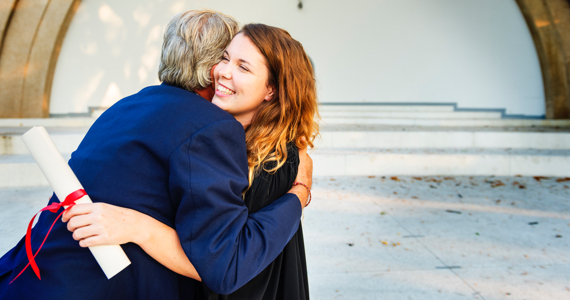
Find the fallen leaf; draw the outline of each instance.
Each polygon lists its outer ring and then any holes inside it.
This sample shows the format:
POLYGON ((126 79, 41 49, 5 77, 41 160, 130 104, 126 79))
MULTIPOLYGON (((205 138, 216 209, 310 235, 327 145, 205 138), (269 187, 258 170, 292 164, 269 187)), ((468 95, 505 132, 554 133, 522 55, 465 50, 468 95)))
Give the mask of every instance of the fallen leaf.
POLYGON ((401 180, 397 177, 395 176, 391 176, 393 177, 390 177, 390 179, 395 181, 399 181, 401 180))
POLYGON ((495 188, 501 186, 505 186, 505 185, 502 181, 498 180, 493 181, 491 183, 491 187, 495 188))
POLYGON ((556 179, 556 182, 563 182, 570 181, 570 177, 566 177, 564 178, 560 178, 556 179))
POLYGON ((412 177, 413 179, 418 180, 422 180, 422 177, 412 177))
POLYGON ((368 176, 368 178, 375 178, 377 176, 368 176))
MULTIPOLYGON (((418 199, 418 197, 417 196, 413 196, 410 198, 414 199, 418 199)), ((570 224, 569 223, 569 225, 570 225, 570 224)))
POLYGON ((442 179, 447 180, 453 180, 456 178, 452 177, 445 177, 442 179))
POLYGON ((441 180, 439 180, 432 178, 428 179, 427 178, 426 182, 434 182, 439 183, 443 181, 441 180))
POLYGON ((535 176, 533 177, 536 181, 540 181, 539 182, 544 179, 549 179, 549 177, 539 176, 535 176))
POLYGON ((526 189, 526 186, 524 185, 519 185, 519 189, 526 189))
POLYGON ((496 203, 497 204, 498 204, 502 201, 499 199, 495 201, 496 203))

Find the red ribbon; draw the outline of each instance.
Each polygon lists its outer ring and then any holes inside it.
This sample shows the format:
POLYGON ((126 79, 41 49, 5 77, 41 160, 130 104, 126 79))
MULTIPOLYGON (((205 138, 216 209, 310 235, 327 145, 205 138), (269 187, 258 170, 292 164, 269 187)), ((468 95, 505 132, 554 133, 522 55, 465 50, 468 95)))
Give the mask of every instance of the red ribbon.
POLYGON ((26 252, 29 262, 26 266, 10 283, 14 282, 27 268, 30 265, 37 277, 41 280, 40 272, 38 267, 35 261, 35 257, 39 252, 43 246, 53 227, 57 221, 65 211, 69 210, 73 206, 76 204, 74 202, 87 195, 84 189, 80 189, 73 192, 67 196, 63 202, 56 203, 56 202, 53 203, 40 210, 39 212, 35 214, 29 223, 25 239, 26 252), (69 206, 64 210, 57 216, 52 224, 40 246, 34 255, 32 252, 31 241, 31 235, 32 225, 35 219, 38 214, 44 211, 49 211, 53 213, 57 213, 60 208, 65 206, 69 206))

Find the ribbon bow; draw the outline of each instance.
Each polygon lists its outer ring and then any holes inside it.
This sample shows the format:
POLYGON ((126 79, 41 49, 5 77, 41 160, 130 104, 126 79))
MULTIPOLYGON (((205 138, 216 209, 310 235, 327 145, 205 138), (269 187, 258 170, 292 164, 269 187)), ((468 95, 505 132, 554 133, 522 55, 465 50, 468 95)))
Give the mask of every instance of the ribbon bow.
POLYGON ((29 223, 25 239, 25 244, 26 252, 29 262, 24 268, 10 283, 14 282, 27 268, 29 266, 31 266, 38 279, 42 280, 41 279, 39 268, 35 261, 35 256, 39 253, 57 220, 59 219, 64 212, 68 210, 76 204, 75 202, 87 194, 84 189, 80 189, 73 192, 67 196, 63 202, 57 203, 55 202, 43 208, 37 213, 33 217, 29 223), (31 240, 31 232, 33 223, 35 219, 38 214, 44 211, 49 211, 56 214, 59 209, 66 206, 69 206, 61 212, 55 219, 47 233, 44 239, 35 254, 32 253, 31 240))

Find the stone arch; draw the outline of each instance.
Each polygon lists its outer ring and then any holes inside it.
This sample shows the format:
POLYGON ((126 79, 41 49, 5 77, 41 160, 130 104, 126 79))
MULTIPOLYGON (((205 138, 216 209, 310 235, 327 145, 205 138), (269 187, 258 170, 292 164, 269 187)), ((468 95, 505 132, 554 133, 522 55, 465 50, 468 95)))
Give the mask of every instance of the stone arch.
POLYGON ((543 78, 545 97, 546 119, 570 119, 570 1, 566 0, 516 0, 517 3, 526 21, 535 44, 541 67, 543 78))
POLYGON ((76 0, 2 0, 0 10, 0 32, 1 36, 0 45, 0 118, 34 118, 49 117, 49 101, 53 76, 62 42, 68 27, 80 1, 76 0))
MULTIPOLYGON (((48 117, 51 88, 55 68, 62 43, 68 27, 81 0, 0 0, 0 118, 29 118, 48 117)), ((515 0, 519 7, 527 23, 535 44, 541 65, 545 92, 546 118, 551 119, 570 119, 570 0, 515 0)))

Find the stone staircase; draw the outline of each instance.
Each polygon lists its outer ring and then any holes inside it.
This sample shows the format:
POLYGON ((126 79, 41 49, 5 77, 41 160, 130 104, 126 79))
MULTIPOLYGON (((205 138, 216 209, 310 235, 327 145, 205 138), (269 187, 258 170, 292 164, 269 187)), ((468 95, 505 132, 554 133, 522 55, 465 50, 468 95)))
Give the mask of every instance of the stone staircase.
MULTIPOLYGON (((446 175, 547 176, 570 177, 570 120, 510 119, 502 118, 502 112, 472 111, 456 111, 453 105, 419 105, 413 106, 391 105, 321 105, 321 135, 311 153, 314 161, 314 176, 361 175, 365 176, 428 175, 446 175)), ((47 182, 26 149, 21 139, 22 134, 33 125, 45 126, 58 148, 66 158, 76 149, 89 127, 97 118, 6 119, 0 119, 0 188, 15 187, 46 186, 47 182)))
POLYGON ((332 104, 320 105, 321 123, 321 136, 312 155, 315 164, 314 175, 366 175, 371 176, 412 175, 483 175, 512 176, 516 175, 529 176, 570 176, 570 120, 552 120, 513 118, 504 118, 503 111, 458 111, 454 105, 378 105, 372 104, 342 105, 332 104))

